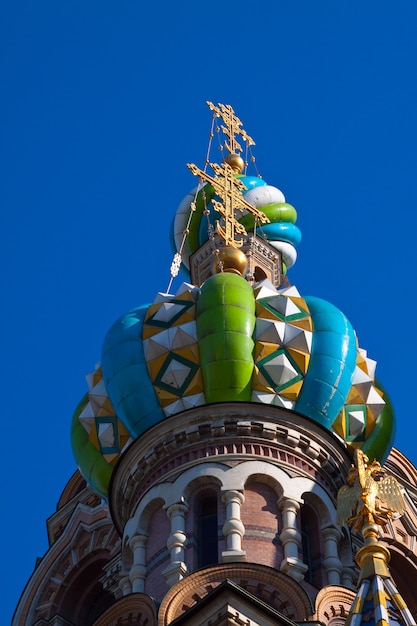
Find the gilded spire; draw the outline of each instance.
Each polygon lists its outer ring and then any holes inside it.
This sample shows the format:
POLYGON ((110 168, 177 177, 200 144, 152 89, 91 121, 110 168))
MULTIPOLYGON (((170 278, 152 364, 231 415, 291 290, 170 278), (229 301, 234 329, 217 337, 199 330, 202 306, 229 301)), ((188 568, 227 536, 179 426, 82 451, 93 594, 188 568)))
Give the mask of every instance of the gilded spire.
POLYGON ((388 567, 391 552, 378 541, 378 526, 384 525, 391 519, 402 516, 406 509, 400 485, 394 477, 385 475, 386 471, 375 459, 371 464, 368 457, 359 449, 355 449, 355 465, 352 465, 347 479, 347 484, 340 489, 337 498, 337 522, 341 525, 347 523, 352 530, 361 531, 364 539, 364 545, 359 549, 356 558, 360 571, 359 588, 344 626, 360 626, 371 620, 376 626, 388 626, 392 623, 414 626, 415 622, 406 604, 396 588, 395 584, 390 575, 388 567))

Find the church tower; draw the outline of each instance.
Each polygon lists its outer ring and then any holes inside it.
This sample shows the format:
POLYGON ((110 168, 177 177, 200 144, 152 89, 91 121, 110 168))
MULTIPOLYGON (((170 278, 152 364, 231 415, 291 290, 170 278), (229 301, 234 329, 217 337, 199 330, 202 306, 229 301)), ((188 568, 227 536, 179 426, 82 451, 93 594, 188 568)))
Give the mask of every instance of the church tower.
POLYGON ((74 412, 71 434, 78 469, 63 491, 56 511, 48 521, 49 549, 39 562, 20 599, 12 626, 153 626, 290 625, 309 622, 340 626, 346 622, 380 624, 375 608, 366 603, 369 591, 380 579, 394 581, 381 589, 385 599, 391 593, 384 621, 410 626, 417 616, 417 600, 413 587, 417 582, 417 469, 392 445, 395 429, 393 408, 375 372, 376 364, 360 345, 350 322, 338 308, 319 298, 301 295, 288 276, 297 258, 297 246, 301 238, 296 209, 287 202, 282 191, 259 176, 252 151, 255 144, 230 106, 208 102, 212 117, 208 155, 203 167, 187 164, 197 183, 179 205, 170 230, 174 255, 168 292, 157 293, 153 302, 131 310, 114 323, 104 339, 100 363, 87 378, 88 390, 74 412), (390 515, 370 532, 349 524, 337 514, 338 493, 352 474, 354 455, 381 462, 400 486, 406 509, 402 516, 390 515), (219 139, 220 163, 212 157, 212 141, 219 139), (180 270, 186 282, 177 278, 180 270))

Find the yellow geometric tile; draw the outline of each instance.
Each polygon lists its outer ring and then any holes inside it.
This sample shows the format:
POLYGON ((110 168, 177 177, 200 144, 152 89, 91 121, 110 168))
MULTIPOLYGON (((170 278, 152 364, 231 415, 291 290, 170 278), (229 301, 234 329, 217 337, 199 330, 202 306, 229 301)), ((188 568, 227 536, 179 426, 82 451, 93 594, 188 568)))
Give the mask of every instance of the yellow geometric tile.
POLYGON ((111 454, 104 454, 103 457, 110 465, 114 466, 116 463, 120 455, 121 454, 115 453, 111 454))
POLYGON ((366 360, 358 351, 357 356, 356 365, 364 372, 367 374, 368 374, 368 368, 366 360))
POLYGON ((260 303, 256 302, 256 313, 255 313, 257 318, 261 318, 269 320, 274 320, 281 319, 278 316, 271 311, 260 304, 260 303))
POLYGON ((367 416, 366 420, 365 437, 368 438, 375 426, 376 421, 373 415, 372 416, 372 412, 367 406, 367 410, 366 414, 367 416))
POLYGON ((171 393, 156 386, 154 388, 157 394, 160 403, 162 407, 172 403, 173 402, 178 400, 178 396, 175 395, 171 393))
POLYGON ((148 339, 157 334, 167 329, 165 329, 165 328, 152 326, 144 324, 143 326, 142 333, 142 338, 143 340, 148 339))
POLYGON ((95 371, 93 375, 93 387, 99 383, 102 379, 103 378, 101 365, 95 371))
POLYGON ((172 354, 178 355, 183 357, 189 360, 194 363, 199 363, 199 354, 198 345, 197 343, 190 346, 178 349, 172 351, 172 354))
POLYGON ((161 369, 165 361, 170 353, 167 351, 166 353, 152 360, 147 362, 147 366, 150 377, 152 382, 154 381, 161 369))
POLYGON ((191 301, 195 302, 197 297, 197 292, 194 290, 190 289, 177 294, 176 295, 174 302, 176 302, 187 301, 187 302, 191 301))
POLYGON ((286 350, 293 359, 297 365, 300 369, 302 374, 305 375, 307 371, 310 359, 310 354, 291 348, 286 348, 286 350))
POLYGON ((184 397, 204 392, 204 386, 202 374, 200 370, 199 370, 192 379, 189 385, 186 390, 182 395, 184 397))
POLYGON ((277 345, 279 344, 260 341, 256 341, 255 344, 254 357, 254 361, 257 362, 262 359, 268 356, 274 352, 281 346, 277 345))
POLYGON ((282 396, 286 398, 291 400, 295 400, 298 398, 303 382, 303 380, 301 380, 288 387, 281 391, 280 392, 280 396, 282 396))
POLYGON ((262 391, 266 392, 275 393, 275 390, 271 387, 269 382, 265 378, 262 374, 257 366, 255 366, 253 374, 252 385, 253 389, 257 391, 262 391))
POLYGON ((195 306, 192 306, 187 310, 179 317, 173 321, 170 327, 174 327, 183 324, 190 322, 195 320, 195 306))
POLYGON ((352 386, 350 390, 346 401, 345 404, 364 404, 366 399, 363 396, 355 386, 352 386))
POLYGON ((310 312, 307 304, 303 297, 299 297, 293 296, 289 296, 289 299, 296 304, 296 306, 305 312, 309 314, 310 314, 310 312))
POLYGON ((312 319, 310 316, 307 316, 300 319, 292 320, 291 319, 290 325, 294 326, 303 330, 311 331, 313 330, 312 319))
POLYGON ((346 422, 345 418, 344 409, 342 409, 339 413, 336 419, 332 425, 337 434, 339 434, 344 440, 346 437, 346 422))
POLYGON ((144 320, 145 323, 151 317, 157 313, 157 312, 161 307, 163 303, 154 303, 149 306, 146 314, 144 320))
POLYGON ((98 437, 95 425, 94 425, 89 435, 89 441, 99 450, 100 450, 100 446, 99 444, 98 437))

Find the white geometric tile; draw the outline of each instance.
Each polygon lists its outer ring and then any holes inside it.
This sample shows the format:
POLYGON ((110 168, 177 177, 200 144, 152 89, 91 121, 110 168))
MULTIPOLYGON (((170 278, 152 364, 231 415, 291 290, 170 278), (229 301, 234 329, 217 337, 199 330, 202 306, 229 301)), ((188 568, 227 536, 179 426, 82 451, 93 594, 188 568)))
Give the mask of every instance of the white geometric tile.
POLYGON ((369 392, 373 385, 373 381, 368 374, 363 371, 360 367, 356 367, 354 373, 352 384, 359 392, 364 399, 368 396, 369 392))
POLYGON ((257 284, 254 290, 255 299, 258 300, 262 298, 270 297, 278 294, 278 290, 274 286, 268 279, 264 279, 264 280, 257 284))
POLYGON ((166 323, 170 321, 174 317, 178 314, 184 309, 184 305, 172 302, 164 302, 156 313, 152 317, 152 321, 158 321, 166 323))
POLYGON ((191 370, 190 367, 173 359, 169 364, 166 370, 161 378, 161 382, 177 389, 181 388, 188 376, 191 370))
POLYGON ((115 447, 115 438, 114 427, 112 423, 99 423, 98 428, 98 438, 102 447, 106 448, 115 447))
POLYGON ((279 297, 268 299, 268 306, 271 307, 286 317, 287 316, 295 314, 299 314, 302 312, 300 309, 291 299, 284 296, 277 296, 279 297))
POLYGON ((105 387, 104 380, 100 378, 100 381, 89 391, 88 396, 90 401, 92 405, 95 410, 99 410, 104 404, 108 397, 107 391, 105 387))
POLYGON ((385 402, 376 389, 372 387, 369 392, 368 396, 366 400, 366 404, 372 413, 375 420, 383 410, 385 406, 385 402))
POLYGON ((95 421, 95 414, 90 402, 89 401, 81 413, 79 417, 79 421, 83 426, 87 433, 90 433, 94 425, 95 421))
POLYGON ((355 437, 363 433, 365 426, 365 417, 364 410, 357 409, 359 410, 354 410, 348 411, 349 436, 355 437))
POLYGON ((193 395, 184 397, 164 407, 164 412, 167 417, 188 409, 206 404, 204 393, 199 393, 193 395))
POLYGON ((278 344, 281 345, 284 339, 286 326, 285 322, 277 321, 270 320, 262 318, 257 318, 256 323, 255 335, 257 340, 260 341, 278 344))
POLYGON ((311 353, 312 337, 312 332, 301 329, 290 324, 286 324, 283 344, 287 347, 293 348, 307 353, 311 353))
POLYGON ((279 354, 263 365, 263 370, 264 368, 277 387, 287 383, 300 374, 293 366, 285 354, 279 354))

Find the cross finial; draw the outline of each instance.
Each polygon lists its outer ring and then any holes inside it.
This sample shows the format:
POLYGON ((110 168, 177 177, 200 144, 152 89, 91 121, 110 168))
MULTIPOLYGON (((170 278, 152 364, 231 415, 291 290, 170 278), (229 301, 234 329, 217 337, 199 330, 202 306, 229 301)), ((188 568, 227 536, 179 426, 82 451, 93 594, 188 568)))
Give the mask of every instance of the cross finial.
MULTIPOLYGON (((221 202, 217 200, 212 200, 213 207, 223 217, 216 222, 217 234, 225 241, 225 245, 235 248, 241 247, 243 243, 243 236, 247 235, 246 230, 236 217, 236 212, 249 212, 253 214, 256 220, 266 224, 270 221, 265 214, 246 201, 242 193, 247 188, 237 176, 229 155, 221 165, 214 163, 209 163, 215 175, 211 176, 193 164, 186 165, 194 175, 199 176, 201 181, 211 184, 217 196, 221 198, 221 202)), ((253 139, 241 128, 242 123, 235 115, 231 105, 216 105, 208 101, 209 108, 214 111, 215 115, 222 118, 226 125, 220 128, 227 138, 224 144, 230 155, 237 155, 242 149, 236 139, 236 135, 240 136, 250 145, 254 145, 253 139)))

